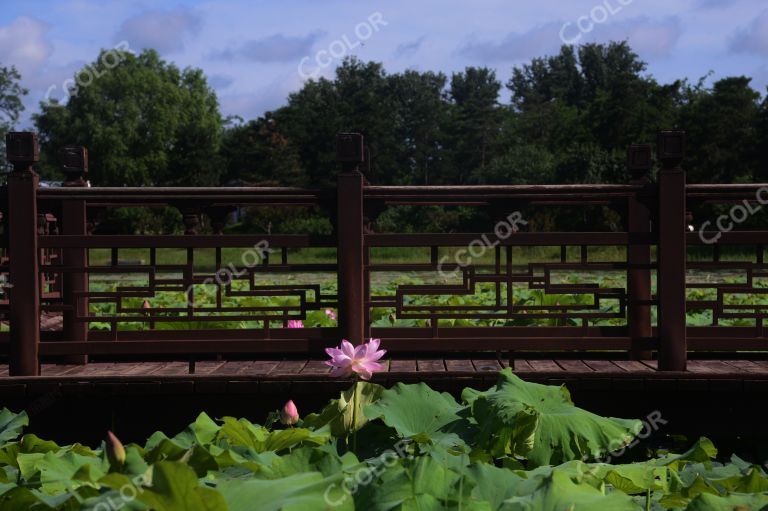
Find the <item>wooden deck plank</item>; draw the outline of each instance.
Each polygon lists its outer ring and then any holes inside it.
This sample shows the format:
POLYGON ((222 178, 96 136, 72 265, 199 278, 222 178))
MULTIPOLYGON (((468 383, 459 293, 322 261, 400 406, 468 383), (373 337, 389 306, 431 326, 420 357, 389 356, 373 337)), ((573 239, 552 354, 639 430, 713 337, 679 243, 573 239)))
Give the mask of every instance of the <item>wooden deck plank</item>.
POLYGON ((279 362, 277 366, 274 370, 274 373, 279 374, 300 374, 303 369, 307 364, 309 360, 284 360, 279 362))
POLYGON ((495 359, 482 359, 474 360, 473 358, 472 362, 475 367, 476 371, 480 372, 495 371, 501 371, 503 368, 499 362, 495 359))
POLYGON ((267 361, 261 360, 259 361, 254 361, 247 367, 246 374, 250 376, 257 376, 264 377, 270 375, 275 369, 280 362, 275 360, 271 361, 267 361))
POLYGON ((327 365, 325 360, 309 360, 301 372, 301 374, 316 374, 321 375, 329 373, 331 371, 331 367, 327 365))
POLYGON ((471 360, 465 359, 446 359, 445 364, 448 371, 467 372, 474 372, 475 370, 471 360))
POLYGON ((625 371, 610 360, 584 360, 583 362, 593 370, 593 371, 603 373, 621 373, 625 371))
POLYGON ((764 367, 751 361, 747 360, 723 360, 724 363, 732 366, 742 371, 752 373, 768 373, 768 367, 764 367))
POLYGON ((213 373, 224 365, 227 361, 216 361, 207 360, 203 361, 197 361, 195 364, 195 374, 199 374, 204 375, 213 373))
POLYGON ((580 360, 556 360, 556 363, 562 367, 565 371, 577 373, 585 372, 589 373, 594 372, 593 369, 580 360))
POLYGON ((645 373, 654 372, 654 369, 643 363, 639 361, 635 360, 616 360, 612 362, 618 367, 623 370, 627 372, 634 372, 645 373))
POLYGON ((535 372, 536 370, 529 362, 528 360, 518 359, 513 360, 513 370, 516 372, 535 372))
POLYGON ((417 361, 417 371, 422 372, 446 372, 446 367, 444 361, 441 359, 421 359, 417 361))
POLYGON ((252 361, 243 361, 240 360, 236 361, 229 361, 224 364, 214 371, 210 373, 218 376, 233 375, 244 373, 248 368, 251 365, 252 361))
MULTIPOLYGON (((67 373, 71 372, 75 372, 77 369, 82 367, 82 365, 76 364, 41 364, 41 375, 46 376, 60 376, 67 373)), ((8 370, 6 367, 0 374, 0 375, 4 376, 8 375, 8 370)))
POLYGON ((654 371, 658 371, 658 361, 656 360, 641 360, 640 363, 641 363, 649 368, 654 371))
POLYGON ((417 372, 416 360, 390 359, 389 372, 417 372))
POLYGON ((554 362, 554 360, 535 360, 531 359, 527 361, 532 368, 537 372, 565 372, 562 367, 561 367, 554 362))
POLYGON ((174 361, 164 365, 152 373, 154 375, 180 375, 189 374, 189 361, 174 361))
POLYGON ((90 363, 83 366, 78 370, 76 370, 70 373, 73 376, 98 376, 109 371, 109 369, 116 365, 115 363, 90 363))
POLYGON ((687 365, 687 370, 694 373, 710 373, 715 374, 740 373, 744 372, 744 371, 721 361, 711 360, 688 360, 687 365))

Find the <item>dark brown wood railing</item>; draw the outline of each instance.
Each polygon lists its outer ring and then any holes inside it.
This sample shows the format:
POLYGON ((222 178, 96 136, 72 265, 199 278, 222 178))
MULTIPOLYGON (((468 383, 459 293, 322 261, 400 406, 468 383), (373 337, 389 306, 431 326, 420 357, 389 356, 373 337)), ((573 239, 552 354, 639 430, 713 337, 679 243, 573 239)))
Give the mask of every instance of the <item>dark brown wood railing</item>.
POLYGON ((719 203, 754 208, 762 203, 763 185, 686 185, 683 169, 684 133, 672 131, 659 134, 656 152, 660 167, 656 181, 651 181, 652 146, 632 145, 628 152, 629 184, 617 185, 434 186, 369 186, 360 170, 366 153, 361 135, 341 134, 337 142, 340 168, 336 190, 280 188, 87 188, 87 151, 72 146, 64 151, 65 185, 41 189, 32 167, 37 160, 37 141, 32 133, 12 133, 7 138, 8 159, 14 167, 0 196, 3 221, 0 311, 8 330, 0 333, 0 354, 8 355, 11 375, 36 375, 41 357, 62 357, 71 362, 85 363, 88 356, 242 354, 318 354, 344 337, 355 342, 378 336, 390 352, 447 352, 576 350, 614 352, 639 359, 658 355, 660 369, 684 370, 689 350, 735 351, 768 349, 760 300, 768 274, 763 255, 768 231, 687 232, 693 211, 719 203), (379 214, 400 204, 484 207, 493 223, 485 233, 378 233, 374 227, 379 214), (241 207, 315 208, 326 213, 334 231, 330 235, 282 234, 222 234, 228 213, 241 207), (100 210, 119 207, 168 207, 176 207, 183 216, 185 235, 102 235, 89 232, 100 210), (622 227, 615 232, 534 232, 527 228, 519 210, 554 207, 606 206, 621 215, 622 227), (339 312, 337 326, 286 328, 287 323, 327 309, 339 312), (514 248, 552 247, 560 253, 556 261, 515 260, 514 248), (329 261, 292 261, 296 249, 336 249, 329 261), (750 245, 756 254, 746 260, 721 260, 720 246, 750 245), (167 292, 186 297, 186 305, 163 308, 139 304, 167 292), (593 247, 619 247, 627 257, 618 261, 593 260, 589 252, 593 247), (621 274, 623 281, 564 282, 562 276, 572 272, 592 276, 621 274), (419 262, 383 259, 376 254, 393 247, 425 257, 419 262), (713 235, 712 261, 688 260, 688 247, 709 245, 713 235), (62 315, 61 328, 40 332, 40 313, 62 315), (710 311, 710 325, 686 325, 686 311, 710 311), (713 283, 687 276, 685 268, 729 276, 713 283), (131 277, 103 290, 92 284, 98 275, 131 277), (149 260, 123 261, 119 254, 126 249, 142 249, 149 260), (184 254, 181 261, 163 261, 163 252, 171 249, 184 254), (391 284, 383 291, 370 285, 375 274, 391 284), (538 293, 539 301, 518 299, 519 289, 538 293), (208 217, 213 234, 199 234, 202 216, 208 217), (199 258, 207 251, 209 268, 200 269, 199 258), (389 311, 390 327, 381 322, 381 310, 389 311), (227 263, 234 252, 244 257, 238 264, 227 263), (689 294, 700 289, 710 290, 704 299, 689 294), (552 302, 551 297, 568 295, 577 299, 552 302), (199 301, 199 289, 208 290, 208 301, 199 301), (466 257, 448 257, 447 247, 466 257), (95 253, 109 254, 105 261, 96 260, 95 253), (481 289, 487 290, 485 300, 476 300, 481 289))

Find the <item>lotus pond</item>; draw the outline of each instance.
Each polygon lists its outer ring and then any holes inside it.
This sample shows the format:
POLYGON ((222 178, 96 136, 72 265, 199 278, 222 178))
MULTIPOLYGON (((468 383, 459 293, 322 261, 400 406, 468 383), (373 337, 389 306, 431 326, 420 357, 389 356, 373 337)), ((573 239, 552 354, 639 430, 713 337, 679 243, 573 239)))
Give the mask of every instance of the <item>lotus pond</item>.
POLYGON ((308 414, 297 399, 299 418, 295 425, 283 425, 276 411, 262 425, 232 417, 211 418, 203 412, 186 429, 172 437, 158 431, 141 444, 109 440, 94 448, 79 444, 63 446, 22 431, 28 422, 27 414, 1 410, 0 419, 0 510, 147 510, 169 511, 354 510, 633 510, 755 510, 768 508, 768 476, 758 460, 722 459, 710 440, 702 438, 679 449, 662 446, 663 420, 647 421, 601 417, 575 406, 566 388, 528 383, 504 369, 495 386, 485 392, 466 388, 459 400, 421 384, 397 384, 390 389, 360 380, 316 413, 308 414))

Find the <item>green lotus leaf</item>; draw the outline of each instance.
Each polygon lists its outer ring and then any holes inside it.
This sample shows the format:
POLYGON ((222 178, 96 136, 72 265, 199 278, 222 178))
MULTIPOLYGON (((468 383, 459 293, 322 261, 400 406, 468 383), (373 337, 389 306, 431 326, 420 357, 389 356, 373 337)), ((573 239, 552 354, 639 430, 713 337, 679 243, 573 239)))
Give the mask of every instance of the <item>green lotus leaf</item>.
POLYGON ((326 479, 318 472, 306 472, 279 479, 259 480, 230 479, 220 482, 216 488, 224 498, 229 511, 298 511, 332 509, 340 511, 354 510, 352 498, 343 491, 340 484, 344 475, 340 473, 326 479))
POLYGON ((500 372, 496 386, 484 392, 466 388, 461 397, 471 406, 473 416, 479 425, 478 445, 496 453, 508 453, 525 456, 533 466, 556 464, 571 460, 585 460, 598 458, 622 447, 631 441, 642 426, 641 421, 602 417, 577 407, 573 403, 566 388, 526 382, 515 375, 507 368, 500 372))
POLYGON ((12 412, 6 408, 3 408, 0 412, 0 445, 4 445, 9 441, 16 439, 20 435, 23 428, 29 424, 29 420, 27 414, 23 411, 17 414, 12 412))
POLYGON ((431 442, 440 443, 448 448, 458 446, 465 452, 470 451, 462 437, 467 435, 471 428, 469 421, 458 414, 464 409, 449 393, 441 393, 433 390, 423 383, 409 384, 398 383, 390 389, 384 391, 378 401, 365 408, 365 415, 371 420, 381 418, 385 424, 395 429, 402 437, 411 438, 420 443, 431 442))
POLYGON ((136 498, 155 511, 227 511, 227 504, 223 496, 215 490, 200 484, 197 476, 193 470, 183 463, 167 461, 160 461, 153 465, 151 485, 143 487, 141 491, 136 492, 136 498))
POLYGON ((500 509, 507 511, 552 511, 575 510, 626 511, 643 509, 631 497, 619 491, 606 493, 585 482, 575 483, 567 473, 554 469, 550 475, 542 479, 538 487, 530 495, 518 496, 506 500, 500 509))
POLYGON ((722 496, 704 493, 693 499, 684 511, 753 511, 764 510, 768 505, 768 495, 762 494, 733 494, 726 496, 722 496))

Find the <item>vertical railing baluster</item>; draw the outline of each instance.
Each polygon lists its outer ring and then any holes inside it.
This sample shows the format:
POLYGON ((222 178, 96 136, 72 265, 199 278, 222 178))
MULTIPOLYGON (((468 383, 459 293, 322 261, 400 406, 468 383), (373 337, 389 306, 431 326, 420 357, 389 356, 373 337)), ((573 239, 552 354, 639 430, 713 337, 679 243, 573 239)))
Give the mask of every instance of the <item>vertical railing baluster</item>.
POLYGON ((14 376, 33 376, 39 374, 39 363, 38 354, 40 338, 40 285, 38 239, 37 234, 38 222, 36 193, 40 179, 31 166, 38 161, 38 148, 36 135, 32 133, 11 132, 6 135, 7 161, 11 163, 14 169, 8 177, 8 214, 10 270, 9 309, 10 340, 9 353, 9 375, 14 376))
POLYGON ((659 235, 658 254, 657 292, 659 299, 658 303, 659 363, 659 369, 681 371, 686 370, 687 351, 686 328, 686 232, 686 205, 685 174, 681 166, 685 148, 685 133, 681 131, 661 131, 658 137, 657 148, 657 156, 661 164, 659 179, 659 214, 656 223, 659 235))
MULTIPOLYGON (((642 340, 652 337, 651 308, 647 303, 651 298, 651 272, 649 267, 651 260, 651 246, 644 244, 634 244, 630 243, 627 250, 627 261, 629 268, 627 274, 627 316, 629 335, 631 341, 630 358, 636 360, 652 358, 652 352, 641 346, 642 340)), ((629 146, 627 161, 627 169, 630 173, 630 184, 646 186, 649 182, 649 172, 652 167, 652 147, 649 143, 629 146)), ((634 234, 649 233, 651 229, 650 221, 651 215, 647 200, 642 200, 636 194, 628 197, 627 208, 627 228, 630 235, 634 234)))
POLYGON ((337 160, 341 165, 341 171, 338 176, 337 201, 337 254, 338 276, 339 320, 341 336, 353 343, 359 343, 363 341, 365 329, 364 320, 364 302, 363 203, 363 176, 359 169, 364 160, 364 150, 363 135, 354 133, 342 133, 337 136, 337 160))
MULTIPOLYGON (((89 322, 76 319, 87 317, 89 313, 88 299, 81 295, 88 292, 89 278, 87 271, 63 273, 63 302, 72 305, 72 309, 63 311, 63 328, 65 340, 72 342, 86 342, 88 337, 89 322)), ((87 187, 88 155, 86 148, 79 146, 66 146, 60 152, 62 167, 66 177, 63 183, 64 187, 87 187)), ((61 203, 62 219, 62 235, 87 235, 86 201, 82 199, 67 199, 61 203)), ((65 248, 62 255, 64 266, 86 268, 88 264, 88 248, 65 248)), ((64 360, 68 363, 87 364, 88 356, 84 354, 67 356, 64 360)))

